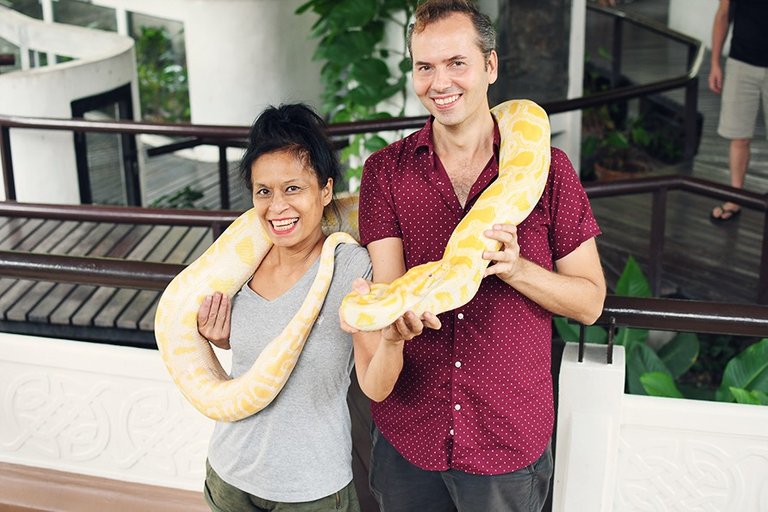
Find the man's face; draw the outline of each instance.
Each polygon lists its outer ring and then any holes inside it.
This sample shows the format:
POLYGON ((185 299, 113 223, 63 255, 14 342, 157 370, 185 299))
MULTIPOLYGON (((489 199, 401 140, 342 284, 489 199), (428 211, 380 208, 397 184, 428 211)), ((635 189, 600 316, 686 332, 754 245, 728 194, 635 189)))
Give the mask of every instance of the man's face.
POLYGON ((435 117, 436 122, 449 127, 458 127, 467 120, 487 114, 489 107, 487 97, 488 86, 497 80, 497 57, 495 51, 491 53, 489 59, 485 59, 477 43, 477 35, 469 17, 463 14, 453 14, 446 18, 428 25, 423 31, 413 34, 411 44, 413 64, 413 86, 415 92, 428 111, 435 117))

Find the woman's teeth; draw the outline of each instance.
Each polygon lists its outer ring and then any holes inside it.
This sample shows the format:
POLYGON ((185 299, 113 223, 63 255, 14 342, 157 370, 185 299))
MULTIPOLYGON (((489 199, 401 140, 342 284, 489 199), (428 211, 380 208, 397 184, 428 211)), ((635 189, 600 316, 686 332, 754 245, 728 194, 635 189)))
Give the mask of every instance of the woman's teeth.
POLYGON ((275 220, 271 221, 274 231, 285 231, 291 229, 298 221, 298 217, 293 219, 285 219, 275 220))

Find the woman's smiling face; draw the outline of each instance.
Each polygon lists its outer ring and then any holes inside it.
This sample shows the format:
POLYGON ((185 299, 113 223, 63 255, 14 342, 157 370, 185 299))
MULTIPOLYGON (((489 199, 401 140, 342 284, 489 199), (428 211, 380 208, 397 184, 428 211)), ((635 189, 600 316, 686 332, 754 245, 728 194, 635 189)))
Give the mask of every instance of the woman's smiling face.
POLYGON ((321 187, 316 174, 304 158, 289 150, 281 150, 261 155, 251 166, 251 179, 253 194, 253 203, 259 214, 263 227, 274 244, 279 247, 294 247, 301 246, 303 242, 312 243, 316 242, 318 236, 322 236, 321 224, 324 208, 332 199, 333 180, 329 179, 327 183, 321 187))

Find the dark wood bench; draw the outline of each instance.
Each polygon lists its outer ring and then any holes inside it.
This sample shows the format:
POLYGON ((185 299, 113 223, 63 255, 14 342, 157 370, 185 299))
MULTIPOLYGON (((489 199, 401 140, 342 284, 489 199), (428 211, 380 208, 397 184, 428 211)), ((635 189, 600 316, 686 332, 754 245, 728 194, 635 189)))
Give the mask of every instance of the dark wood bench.
MULTIPOLYGON (((89 340, 140 346, 154 346, 153 322, 156 304, 160 294, 156 291, 131 289, 7 278, 0 278, 0 329, 7 332, 89 340)), ((209 227, 130 224, 100 222, 13 218, 0 218, 0 250, 89 257, 114 258, 139 261, 186 264, 195 260, 213 241, 212 231, 209 227)))

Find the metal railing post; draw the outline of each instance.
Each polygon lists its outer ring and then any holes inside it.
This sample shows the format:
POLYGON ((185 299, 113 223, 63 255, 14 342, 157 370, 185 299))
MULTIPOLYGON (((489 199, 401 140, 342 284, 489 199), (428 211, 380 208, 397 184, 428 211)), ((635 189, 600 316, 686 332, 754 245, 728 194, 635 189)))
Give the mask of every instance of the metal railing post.
POLYGON ((15 202, 16 198, 15 183, 13 170, 10 135, 10 128, 7 126, 0 126, 0 158, 2 158, 2 170, 5 195, 6 200, 15 202))
POLYGON ((684 158, 689 161, 693 159, 697 150, 697 143, 699 135, 698 131, 697 118, 698 86, 699 81, 698 77, 695 77, 685 85, 684 122, 684 158))
POLYGON ((228 164, 226 152, 227 146, 223 145, 219 145, 219 162, 218 169, 219 173, 220 199, 222 209, 230 209, 230 197, 228 169, 228 164))
POLYGON ((623 18, 616 16, 613 20, 612 58, 611 65, 611 88, 616 88, 619 82, 621 76, 623 43, 623 18))
POLYGON ((763 228, 762 245, 757 294, 757 304, 768 304, 768 208, 766 208, 763 220, 763 228))
POLYGON ((664 187, 653 192, 652 211, 652 215, 650 231, 649 254, 649 274, 652 291, 654 296, 658 297, 661 291, 663 251, 665 235, 666 221, 666 208, 668 189, 664 187))

